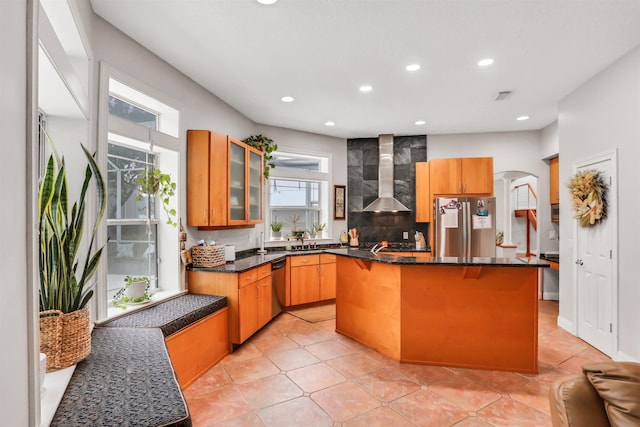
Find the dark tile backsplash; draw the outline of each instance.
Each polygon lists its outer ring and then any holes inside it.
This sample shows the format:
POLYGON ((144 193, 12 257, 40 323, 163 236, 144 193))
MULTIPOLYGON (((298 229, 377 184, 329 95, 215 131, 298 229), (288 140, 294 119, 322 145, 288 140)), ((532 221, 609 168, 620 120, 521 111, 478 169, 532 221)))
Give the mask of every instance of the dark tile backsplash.
POLYGON ((348 185, 347 193, 348 199, 348 228, 357 228, 360 232, 359 240, 363 246, 371 242, 379 242, 383 240, 401 243, 414 243, 414 237, 415 231, 422 231, 428 241, 428 224, 415 222, 415 162, 426 162, 426 135, 394 137, 394 197, 409 208, 412 212, 404 213, 376 213, 362 212, 362 209, 378 197, 378 166, 379 160, 378 138, 347 139, 348 185), (402 236, 403 231, 409 232, 409 240, 403 240, 402 236))

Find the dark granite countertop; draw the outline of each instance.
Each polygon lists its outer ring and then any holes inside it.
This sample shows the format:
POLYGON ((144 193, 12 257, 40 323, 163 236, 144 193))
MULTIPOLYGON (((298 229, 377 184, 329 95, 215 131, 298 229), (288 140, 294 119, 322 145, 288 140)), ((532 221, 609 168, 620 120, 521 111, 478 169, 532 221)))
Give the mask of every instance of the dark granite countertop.
POLYGON ((326 253, 326 249, 318 248, 319 249, 289 251, 268 251, 267 254, 257 254, 244 257, 231 262, 215 267, 201 267, 187 266, 187 270, 194 271, 220 272, 225 273, 240 273, 265 264, 283 260, 288 256, 296 256, 317 254, 326 253))
POLYGON ((539 268, 548 268, 549 264, 536 258, 483 258, 479 257, 469 258, 445 257, 426 257, 398 256, 391 253, 385 253, 381 252, 376 255, 366 250, 346 248, 344 249, 329 249, 325 251, 336 255, 389 264, 414 265, 481 266, 520 267, 539 268))

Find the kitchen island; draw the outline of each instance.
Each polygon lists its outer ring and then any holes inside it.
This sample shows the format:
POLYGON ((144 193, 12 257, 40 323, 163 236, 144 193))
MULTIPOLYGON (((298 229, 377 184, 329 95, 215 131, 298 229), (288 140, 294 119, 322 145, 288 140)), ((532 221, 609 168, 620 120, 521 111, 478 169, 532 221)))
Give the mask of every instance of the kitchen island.
POLYGON ((537 373, 538 306, 537 292, 539 268, 546 268, 550 265, 535 258, 446 258, 403 256, 352 249, 326 250, 337 258, 336 331, 401 362, 533 373, 537 373))

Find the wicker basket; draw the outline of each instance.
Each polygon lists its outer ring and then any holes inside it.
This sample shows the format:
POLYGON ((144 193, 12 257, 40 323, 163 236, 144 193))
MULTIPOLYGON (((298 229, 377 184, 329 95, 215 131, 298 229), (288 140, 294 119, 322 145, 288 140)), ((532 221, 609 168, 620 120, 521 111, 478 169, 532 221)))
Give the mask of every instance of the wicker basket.
POLYGON ((191 249, 192 262, 194 267, 214 267, 225 264, 225 249, 224 245, 216 245, 214 246, 193 246, 191 249))
POLYGON ((91 353, 91 342, 89 309, 85 308, 66 314, 58 310, 51 310, 40 312, 40 352, 47 354, 47 371, 69 367, 86 358, 91 353))

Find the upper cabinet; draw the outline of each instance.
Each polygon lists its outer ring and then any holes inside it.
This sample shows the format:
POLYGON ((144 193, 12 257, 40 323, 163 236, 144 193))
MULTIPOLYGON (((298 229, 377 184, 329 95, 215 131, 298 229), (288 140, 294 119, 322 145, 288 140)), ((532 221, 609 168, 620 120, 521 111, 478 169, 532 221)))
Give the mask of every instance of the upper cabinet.
POLYGON ((550 185, 550 204, 560 204, 559 195, 559 157, 554 158, 550 159, 549 163, 550 185))
POLYGON ((483 158, 463 158, 441 159, 434 159, 430 161, 430 193, 436 195, 493 195, 493 158, 489 157, 483 158))
POLYGON ((482 158, 456 158, 434 159, 428 162, 416 162, 416 222, 431 222, 433 213, 433 198, 440 196, 465 196, 469 195, 482 196, 490 196, 494 195, 493 182, 493 158, 489 157, 482 158))
POLYGON ((244 226, 262 222, 263 155, 260 151, 249 146, 238 140, 223 134, 202 130, 189 130, 187 134, 187 225, 202 227, 223 227, 244 226))
POLYGON ((431 222, 432 210, 430 196, 431 198, 430 183, 430 162, 416 162, 416 222, 431 222))

